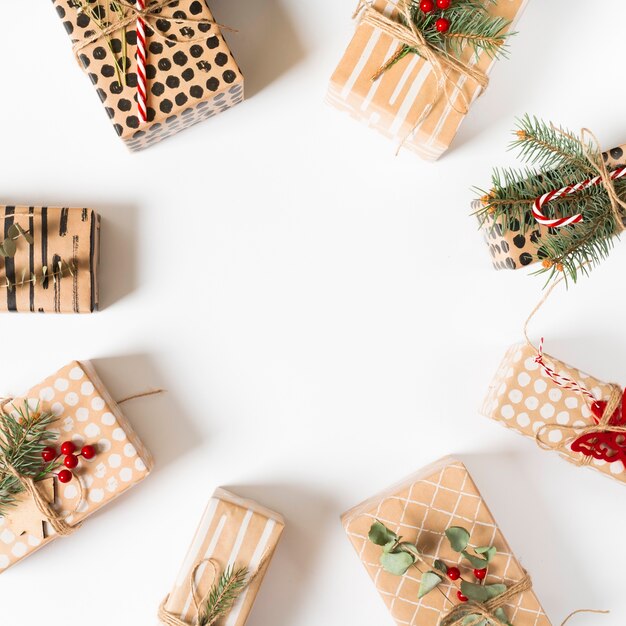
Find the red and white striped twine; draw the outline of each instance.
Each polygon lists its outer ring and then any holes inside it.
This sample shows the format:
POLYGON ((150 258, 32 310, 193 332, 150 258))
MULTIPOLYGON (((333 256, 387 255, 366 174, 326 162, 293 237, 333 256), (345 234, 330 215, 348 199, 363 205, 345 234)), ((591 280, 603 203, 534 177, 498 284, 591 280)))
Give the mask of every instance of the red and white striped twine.
MULTIPOLYGON (((138 17, 136 25, 137 50, 136 54, 137 68, 137 100, 139 115, 142 122, 147 122, 147 102, 146 79, 146 46, 145 23, 143 17, 138 17)), ((137 0, 137 7, 140 11, 145 9, 145 0, 137 0)))
MULTIPOLYGON (((532 211, 534 217, 539 224, 550 227, 557 228, 581 222, 583 219, 582 213, 569 217, 551 219, 546 217, 542 211, 542 208, 551 201, 562 196, 571 195, 599 184, 603 181, 601 176, 597 176, 576 184, 567 186, 560 189, 549 192, 541 196, 535 200, 532 211)), ((610 179, 615 180, 626 175, 626 167, 622 167, 611 172, 610 179)))
POLYGON ((543 359, 543 346, 544 338, 542 337, 540 341, 539 347, 535 358, 535 362, 540 365, 549 378, 558 386, 564 389, 570 389, 578 392, 584 395, 591 401, 592 405, 596 403, 597 399, 584 387, 578 384, 572 379, 562 376, 557 373, 546 364, 543 359))

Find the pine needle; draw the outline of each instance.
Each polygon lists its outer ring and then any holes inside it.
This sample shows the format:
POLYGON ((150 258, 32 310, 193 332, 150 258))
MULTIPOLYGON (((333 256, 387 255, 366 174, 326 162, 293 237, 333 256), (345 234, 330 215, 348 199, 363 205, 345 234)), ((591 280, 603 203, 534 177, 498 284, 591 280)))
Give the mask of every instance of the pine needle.
POLYGON ((221 617, 228 613, 231 609, 239 596, 248 584, 248 569, 244 567, 234 570, 230 565, 224 572, 217 583, 212 587, 205 605, 201 610, 198 619, 198 626, 211 626, 221 617))

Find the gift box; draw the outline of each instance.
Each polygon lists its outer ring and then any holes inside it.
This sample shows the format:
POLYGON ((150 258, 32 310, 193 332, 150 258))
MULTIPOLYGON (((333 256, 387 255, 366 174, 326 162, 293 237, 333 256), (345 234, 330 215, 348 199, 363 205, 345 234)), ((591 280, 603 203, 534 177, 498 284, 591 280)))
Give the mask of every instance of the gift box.
MULTIPOLYGON (((3 406, 4 412, 17 418, 17 414, 27 402, 32 411, 53 413, 56 419, 51 429, 60 437, 52 446, 67 441, 73 442, 79 452, 86 445, 93 446, 95 453, 92 459, 81 458, 78 467, 72 470, 74 478, 66 484, 60 483, 56 469, 36 485, 40 492, 50 503, 66 523, 74 527, 148 476, 152 467, 152 459, 89 362, 74 361, 28 391, 22 399, 14 399, 3 406)), ((55 539, 59 536, 49 521, 44 518, 31 497, 23 490, 14 505, 7 506, 4 516, 0 515, 0 571, 3 571, 55 539)))
MULTIPOLYGON (((532 201, 528 201, 528 208, 525 212, 525 219, 508 219, 502 216, 495 218, 487 214, 479 214, 479 220, 484 238, 489 248, 494 268, 498 270, 503 269, 519 269, 540 261, 546 257, 540 250, 547 235, 556 233, 554 229, 538 224, 532 214, 532 201)), ((610 171, 626 165, 626 145, 622 145, 601 154, 610 171)), ((480 200, 475 200, 472 204, 472 209, 474 213, 480 212, 483 205, 480 200)), ((626 225, 626 216, 623 217, 625 227, 626 225)))
MULTIPOLYGON (((584 435, 587 429, 597 426, 603 411, 594 414, 593 403, 580 389, 584 389, 600 402, 607 402, 614 391, 614 387, 562 362, 547 354, 542 355, 548 371, 537 362, 538 351, 528 343, 515 345, 509 348, 489 388, 481 413, 534 440, 538 438, 542 447, 553 448, 565 459, 578 465, 583 464, 626 483, 626 444, 613 451, 620 453, 612 462, 582 452, 582 437, 594 439, 594 433, 584 435), (559 385, 548 372, 553 372, 563 384, 559 385)), ((619 419, 614 423, 619 426, 619 419)))
POLYGON ((247 569, 246 583, 232 607, 219 623, 225 626, 243 626, 247 619, 284 527, 283 517, 251 500, 241 498, 219 487, 214 493, 207 507, 173 588, 163 605, 166 611, 188 624, 195 624, 198 613, 193 599, 204 598, 226 570, 247 569))
POLYGON ((95 211, 85 208, 66 208, 11 206, 0 206, 0 215, 3 223, 2 238, 0 245, 0 287, 5 291, 0 301, 0 311, 25 312, 87 313, 97 311, 99 302, 98 283, 100 228, 100 217, 95 211))
POLYGON ((117 0, 107 3, 90 0, 52 0, 72 41, 74 51, 80 64, 89 77, 117 133, 131 150, 139 150, 227 109, 243 100, 243 77, 213 17, 204 0, 148 0, 143 18, 146 37, 145 62, 147 121, 141 119, 137 103, 138 83, 142 83, 137 60, 137 2, 133 0, 117 0))
MULTIPOLYGON (((444 623, 452 608, 459 606, 457 585, 461 579, 473 579, 472 569, 449 544, 446 532, 460 526, 469 532, 472 544, 479 546, 491 546, 495 549, 484 584, 489 585, 505 583, 509 588, 526 579, 526 574, 511 550, 467 470, 461 462, 450 458, 445 458, 427 467, 400 483, 374 496, 342 515, 342 523, 349 538, 392 616, 398 626, 437 626, 444 623), (455 582, 442 573, 440 586, 420 598, 420 590, 425 579, 427 569, 422 562, 410 567, 403 575, 392 574, 382 565, 381 557, 389 549, 373 542, 370 532, 374 523, 382 524, 404 542, 410 542, 435 571, 440 567, 457 567, 460 575, 455 582)), ((549 626, 550 622, 531 587, 527 584, 525 590, 508 598, 503 608, 508 620, 516 626, 549 626)))
MULTIPOLYGON (((436 160, 448 149, 471 103, 480 95, 481 86, 454 70, 448 70, 444 94, 438 94, 438 79, 430 63, 413 52, 406 55, 378 76, 379 72, 398 51, 400 41, 370 24, 359 21, 355 34, 331 79, 327 97, 328 103, 376 129, 399 145, 410 149, 426 160, 436 160)), ((500 0, 497 4, 485 3, 490 14, 511 21, 509 33, 522 12, 527 0, 500 0)), ((466 47, 460 57, 462 61, 487 74, 491 71, 494 59, 484 52, 478 54, 466 47)), ((386 16, 397 16, 397 0, 374 0, 373 7, 386 16)))

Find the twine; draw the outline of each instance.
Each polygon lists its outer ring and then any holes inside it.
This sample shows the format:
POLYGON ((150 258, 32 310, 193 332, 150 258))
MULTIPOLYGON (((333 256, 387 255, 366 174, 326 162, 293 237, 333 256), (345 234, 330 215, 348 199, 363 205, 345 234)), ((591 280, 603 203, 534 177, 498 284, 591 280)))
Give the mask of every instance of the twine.
POLYGON ((161 388, 153 388, 155 389, 148 390, 144 392, 137 393, 123 398, 121 400, 117 400, 117 405, 122 404, 136 399, 162 394, 160 393, 165 393, 165 390, 161 388))

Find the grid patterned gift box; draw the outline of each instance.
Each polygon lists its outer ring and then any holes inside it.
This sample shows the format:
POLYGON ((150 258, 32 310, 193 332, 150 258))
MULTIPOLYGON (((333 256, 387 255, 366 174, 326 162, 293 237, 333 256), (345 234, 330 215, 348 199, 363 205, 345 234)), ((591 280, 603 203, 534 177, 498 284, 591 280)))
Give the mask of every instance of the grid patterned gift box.
MULTIPOLYGON (((28 400, 30 407, 52 412, 59 417, 55 426, 61 441, 70 440, 79 448, 85 444, 95 445, 96 455, 92 461, 81 459, 79 467, 73 471, 75 477, 70 483, 63 485, 52 479, 44 481, 43 492, 54 500, 57 510, 66 515, 66 521, 73 525, 81 522, 148 476, 152 467, 152 458, 101 381, 90 363, 74 361, 27 392, 22 400, 16 399, 3 406, 8 414, 28 400), (78 480, 82 486, 82 496, 78 484, 78 480)), ((16 507, 12 507, 5 517, 0 516, 0 573, 58 537, 53 528, 45 521, 31 499, 22 494, 16 507)))
MULTIPOLYGON (((525 575, 467 470, 461 462, 451 458, 445 458, 346 512, 342 517, 343 526, 359 557, 398 626, 436 626, 453 605, 443 597, 456 598, 456 586, 446 579, 439 587, 443 594, 432 592, 419 600, 420 573, 411 567, 404 576, 396 576, 384 571, 379 562, 381 548, 368 540, 368 531, 376 519, 409 542, 415 543, 423 555, 430 560, 441 559, 449 565, 457 564, 460 556, 451 549, 444 532, 452 526, 461 526, 469 530, 473 545, 494 545, 498 551, 489 567, 487 583, 503 583, 510 585, 520 581, 525 575)), ((509 620, 516 626, 551 626, 539 601, 531 589, 512 598, 505 608, 509 620)), ((462 572, 472 572, 462 564, 458 564, 462 572)))
MULTIPOLYGON (((427 160, 436 160, 447 150, 465 116, 462 111, 466 101, 471 104, 479 95, 481 88, 459 75, 449 74, 455 86, 447 88, 452 95, 450 99, 443 96, 436 102, 427 117, 416 126, 426 108, 432 104, 436 90, 437 80, 430 64, 416 54, 409 54, 389 68, 376 81, 371 78, 398 50, 399 42, 366 23, 359 23, 354 36, 331 79, 327 99, 330 104, 372 127, 427 160)), ((499 0, 496 6, 489 5, 489 12, 515 22, 521 15, 527 0, 499 0)), ((480 70, 489 73, 495 61, 484 53, 479 53, 477 61, 471 61, 475 53, 468 48, 461 57, 464 62, 471 62, 480 70)), ((396 1, 375 0, 374 7, 391 17, 396 12, 396 1)))
MULTIPOLYGON (((536 362, 537 350, 526 343, 511 346, 507 351, 494 377, 481 410, 483 414, 511 429, 535 440, 537 432, 545 426, 551 425, 547 435, 548 443, 559 444, 572 434, 566 428, 582 428, 595 425, 592 413, 583 395, 576 390, 559 387, 536 362)), ((611 386, 544 353, 545 363, 559 375, 572 380, 592 393, 597 400, 608 400, 611 393, 611 386)), ((626 483, 626 469, 621 461, 610 463, 600 459, 595 459, 587 466, 626 483)), ((578 463, 582 458, 581 453, 575 452, 568 446, 561 451, 561 456, 571 462, 578 463)))

